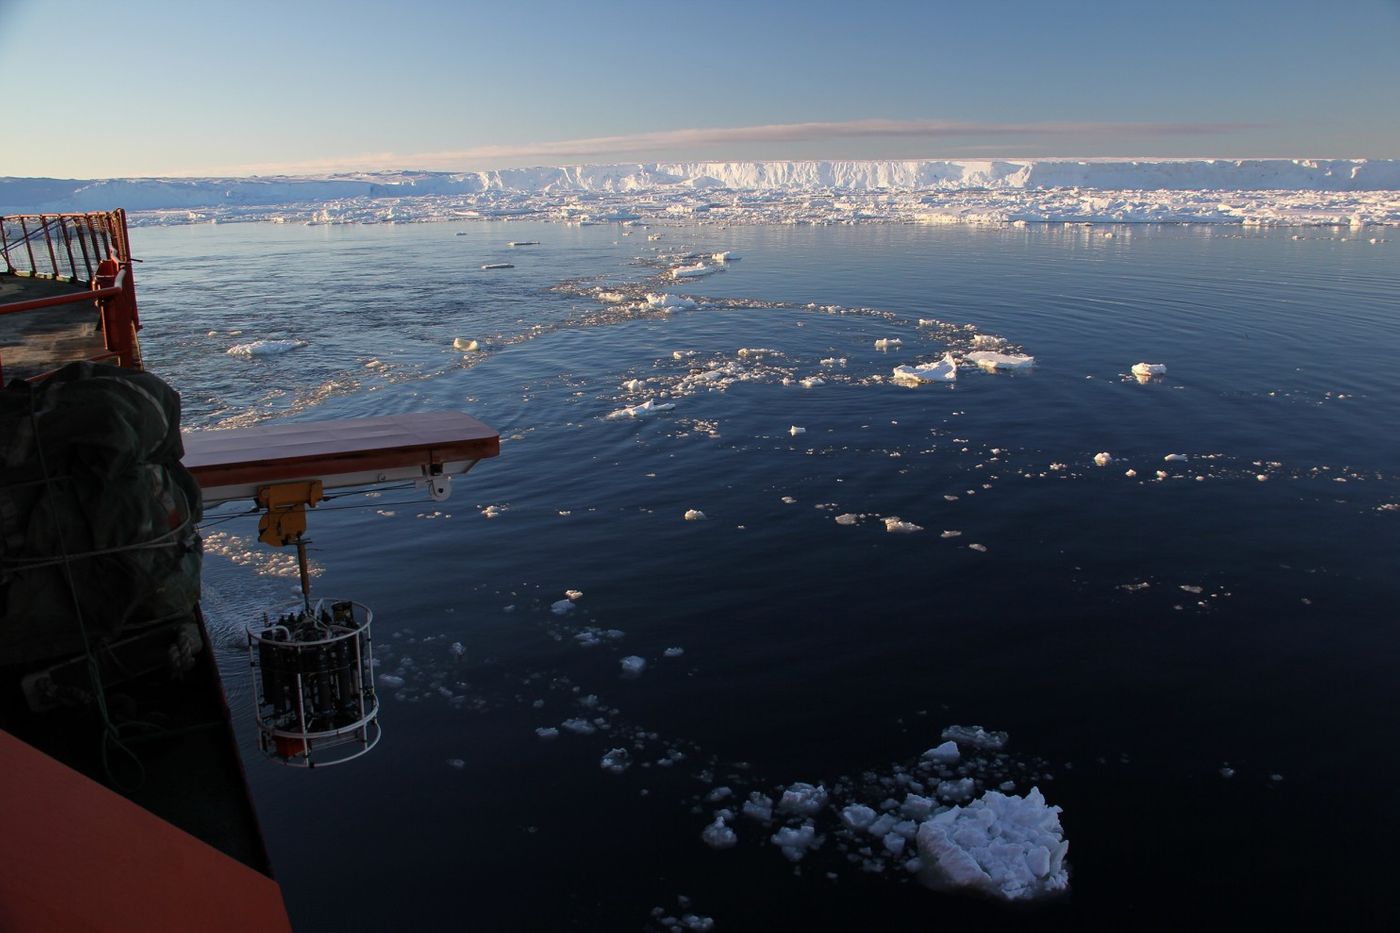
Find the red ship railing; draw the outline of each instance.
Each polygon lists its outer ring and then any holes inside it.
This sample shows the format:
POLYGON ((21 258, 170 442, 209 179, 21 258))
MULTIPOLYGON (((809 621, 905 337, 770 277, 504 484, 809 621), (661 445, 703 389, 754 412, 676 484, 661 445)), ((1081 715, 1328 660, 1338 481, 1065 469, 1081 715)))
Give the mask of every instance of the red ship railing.
POLYGON ((89 359, 114 360, 124 368, 142 368, 136 334, 141 328, 137 307, 125 210, 108 212, 61 214, 27 214, 0 216, 0 252, 6 265, 3 274, 87 286, 87 291, 75 291, 39 298, 0 304, 0 315, 93 301, 99 309, 105 352, 89 359))

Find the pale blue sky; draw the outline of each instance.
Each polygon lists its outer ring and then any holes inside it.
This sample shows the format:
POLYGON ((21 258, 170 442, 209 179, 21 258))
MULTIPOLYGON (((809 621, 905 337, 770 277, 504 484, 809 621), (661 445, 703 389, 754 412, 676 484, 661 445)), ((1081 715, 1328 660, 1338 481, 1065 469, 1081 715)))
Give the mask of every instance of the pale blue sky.
POLYGON ((1400 156, 1400 0, 1095 2, 1008 0, 997 2, 666 2, 437 2, 126 0, 0 0, 0 62, 7 79, 0 175, 84 177, 178 174, 271 174, 366 168, 473 169, 515 165, 701 158, 815 158, 1025 156, 1400 156))

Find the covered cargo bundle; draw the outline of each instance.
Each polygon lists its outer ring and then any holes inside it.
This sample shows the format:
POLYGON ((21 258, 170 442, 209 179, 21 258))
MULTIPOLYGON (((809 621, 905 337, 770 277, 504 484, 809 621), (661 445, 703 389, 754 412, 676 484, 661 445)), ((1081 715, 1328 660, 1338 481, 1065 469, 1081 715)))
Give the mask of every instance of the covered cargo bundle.
POLYGON ((181 464, 180 395, 156 376, 104 364, 73 362, 37 384, 14 381, 0 391, 0 665, 28 663, 69 656, 150 624, 189 618, 199 597, 201 544, 195 527, 203 511, 199 486, 181 464))

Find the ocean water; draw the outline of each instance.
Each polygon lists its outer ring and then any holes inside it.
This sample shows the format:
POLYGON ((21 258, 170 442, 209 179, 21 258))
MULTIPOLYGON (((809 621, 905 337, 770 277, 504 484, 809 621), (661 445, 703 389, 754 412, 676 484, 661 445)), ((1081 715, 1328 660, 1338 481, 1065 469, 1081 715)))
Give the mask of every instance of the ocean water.
POLYGON ((308 773, 258 759, 241 628, 295 598, 290 560, 256 543, 256 520, 226 506, 206 516, 205 599, 271 855, 297 929, 650 930, 690 913, 719 929, 1175 929, 1247 924, 1393 925, 1397 770, 1400 481, 1400 260, 1396 245, 1345 230, 1255 231, 1221 227, 573 227, 529 222, 316 227, 262 224, 140 229, 134 233, 147 365, 182 391, 187 428, 463 408, 501 430, 502 456, 479 464, 444 504, 405 488, 338 498, 310 514, 317 591, 373 607, 385 738, 368 757, 308 773), (1005 754, 964 758, 978 793, 1005 783, 1062 807, 1071 889, 1055 899, 1018 905, 928 887, 875 839, 840 832, 840 806, 903 798, 920 755, 954 724, 1008 732, 1005 754), (700 839, 717 810, 800 781, 827 786, 832 804, 813 819, 824 843, 793 863, 769 840, 778 827, 735 815, 736 847, 716 851, 700 839), (991 374, 964 367, 953 385, 891 384, 891 368, 968 350, 980 333, 1036 358, 1033 370, 991 374), (680 284, 660 278, 679 254, 723 250, 743 256, 715 274, 680 284), (692 295, 698 308, 658 313, 598 300, 597 289, 692 295), (534 731, 581 718, 597 731, 542 740, 534 731), (250 356, 227 351, 256 340, 290 341, 286 352, 250 356), (1127 374, 1136 361, 1166 363, 1166 376, 1141 384, 1127 374), (609 415, 651 399, 675 407, 635 417, 609 415), (613 774, 599 760, 621 746, 631 766, 613 774), (623 676, 627 656, 647 660, 640 677, 623 676), (481 352, 454 351, 455 337, 478 339, 481 352), (923 529, 887 532, 889 516, 923 529))

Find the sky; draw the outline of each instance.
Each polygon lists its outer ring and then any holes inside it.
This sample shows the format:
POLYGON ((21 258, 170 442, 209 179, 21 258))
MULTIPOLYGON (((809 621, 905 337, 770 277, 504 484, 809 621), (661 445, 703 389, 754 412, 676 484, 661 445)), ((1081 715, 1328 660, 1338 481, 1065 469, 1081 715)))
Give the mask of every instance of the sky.
POLYGON ((1081 157, 1400 157, 1400 0, 1185 0, 918 2, 537 0, 205 2, 201 0, 0 0, 0 62, 7 77, 0 176, 83 178, 287 174, 421 169, 463 171, 526 165, 715 159, 1081 157))

